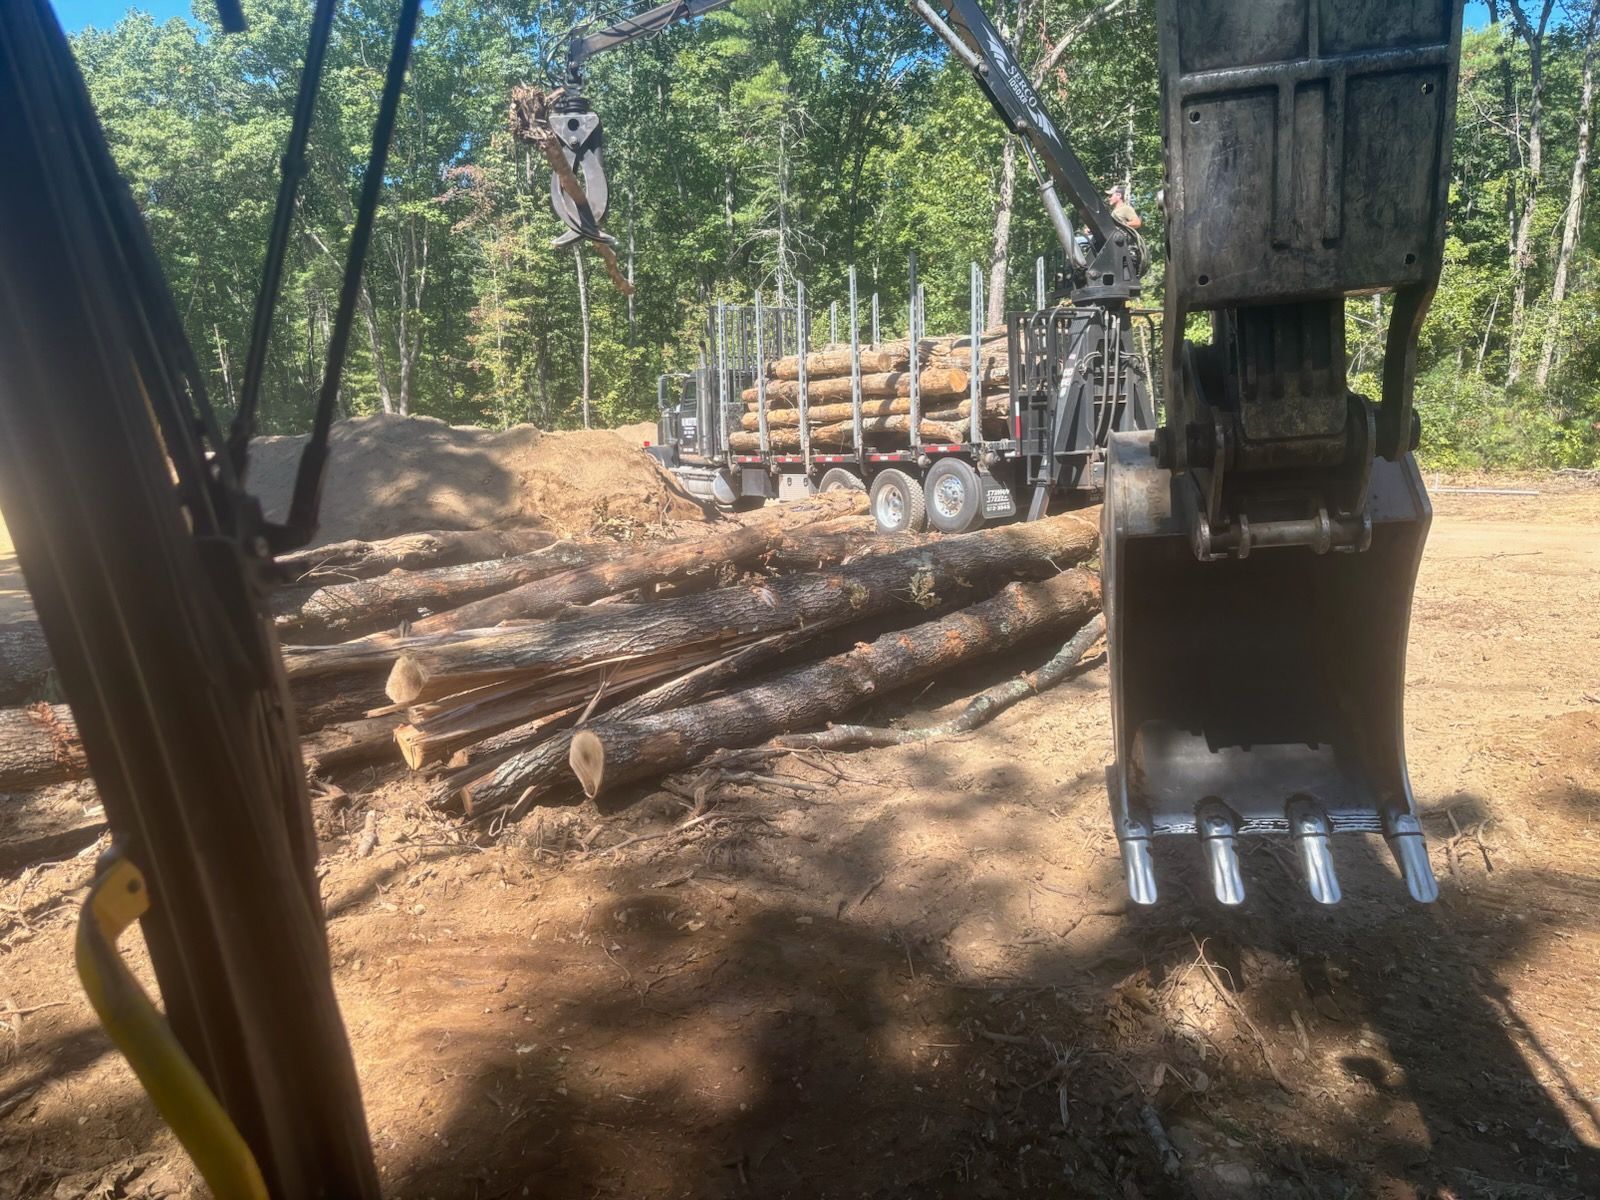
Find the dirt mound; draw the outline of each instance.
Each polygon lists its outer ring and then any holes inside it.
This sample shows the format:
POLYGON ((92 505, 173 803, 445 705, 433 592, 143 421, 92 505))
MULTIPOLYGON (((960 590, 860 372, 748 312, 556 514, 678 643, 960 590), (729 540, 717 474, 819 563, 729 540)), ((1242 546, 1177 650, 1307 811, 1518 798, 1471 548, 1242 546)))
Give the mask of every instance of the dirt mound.
MULTIPOLYGON (((419 530, 538 526, 567 536, 589 531, 602 504, 609 516, 644 522, 704 519, 704 513, 653 460, 610 431, 543 432, 526 424, 499 433, 470 426, 452 426, 434 418, 376 415, 335 423, 317 544, 353 538, 380 538, 419 530)), ((252 446, 250 486, 260 496, 271 518, 285 515, 304 436, 259 438, 252 446)))

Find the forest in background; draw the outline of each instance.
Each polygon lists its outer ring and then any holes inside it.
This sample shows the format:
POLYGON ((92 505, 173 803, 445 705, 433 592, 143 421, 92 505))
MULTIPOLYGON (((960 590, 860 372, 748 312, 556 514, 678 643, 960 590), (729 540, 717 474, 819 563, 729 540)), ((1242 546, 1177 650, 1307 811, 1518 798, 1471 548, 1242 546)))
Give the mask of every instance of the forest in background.
MULTIPOLYGON (((548 170, 512 142, 505 119, 511 85, 556 78, 566 31, 593 9, 542 0, 437 0, 422 16, 363 288, 341 404, 347 416, 383 410, 486 425, 616 423, 654 416, 657 374, 693 366, 707 303, 804 283, 820 330, 853 262, 864 292, 882 292, 886 328, 905 327, 907 253, 917 251, 930 332, 966 328, 969 262, 980 262, 991 282, 991 309, 1032 307, 1034 257, 1056 247, 1023 158, 961 66, 947 57, 908 5, 870 0, 749 0, 592 60, 587 93, 604 121, 612 202, 608 224, 638 285, 631 302, 613 288, 595 257, 549 247, 561 227, 548 210, 548 170)), ((1600 467, 1600 256, 1588 182, 1600 0, 1488 0, 1489 24, 1464 36, 1445 273, 1422 337, 1417 384, 1426 462, 1436 467, 1600 467)), ((142 12, 71 38, 111 145, 147 222, 218 406, 228 410, 241 366, 309 19, 310 0, 246 0, 247 34, 222 35, 209 0, 197 0, 192 21, 155 22, 142 12)), ((263 431, 298 432, 309 425, 396 6, 355 0, 338 11, 263 391, 263 431)), ((1152 247, 1160 248, 1160 174, 1154 0, 1002 0, 990 9, 1093 175, 1127 184, 1152 247)), ((1374 395, 1385 300, 1379 296, 1347 305, 1353 386, 1374 395)), ((1146 294, 1159 296, 1159 254, 1146 294)))

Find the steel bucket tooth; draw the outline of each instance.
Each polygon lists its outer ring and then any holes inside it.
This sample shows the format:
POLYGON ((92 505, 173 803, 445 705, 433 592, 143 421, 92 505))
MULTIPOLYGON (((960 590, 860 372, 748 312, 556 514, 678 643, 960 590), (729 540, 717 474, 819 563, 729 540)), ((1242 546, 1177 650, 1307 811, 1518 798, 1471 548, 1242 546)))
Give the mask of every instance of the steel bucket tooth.
POLYGON ((1267 833, 1295 837, 1308 888, 1318 903, 1337 903, 1341 895, 1330 848, 1331 834, 1361 832, 1385 835, 1412 897, 1427 903, 1437 894, 1406 769, 1403 740, 1404 658, 1412 591, 1432 513, 1414 460, 1375 461, 1371 481, 1372 542, 1364 552, 1316 554, 1310 547, 1258 548, 1246 558, 1200 562, 1191 546, 1197 494, 1190 481, 1156 465, 1151 432, 1114 433, 1108 446, 1102 556, 1116 761, 1109 778, 1111 808, 1134 901, 1151 904, 1158 894, 1149 852, 1150 838, 1179 834, 1202 837, 1218 898, 1229 904, 1242 897, 1234 839, 1267 833), (1226 813, 1231 832, 1211 831, 1201 818, 1214 802, 1226 813))

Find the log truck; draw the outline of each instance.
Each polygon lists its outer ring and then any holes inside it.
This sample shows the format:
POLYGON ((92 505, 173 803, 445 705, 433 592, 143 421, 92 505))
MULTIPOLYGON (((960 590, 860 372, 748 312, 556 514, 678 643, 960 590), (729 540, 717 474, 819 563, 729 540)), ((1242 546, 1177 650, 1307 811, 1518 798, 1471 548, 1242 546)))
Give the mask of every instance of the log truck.
MULTIPOLYGON (((341 374, 420 0, 401 0, 328 343, 321 392, 286 520, 270 522, 248 488, 249 451, 267 345, 335 3, 315 1, 235 416, 224 429, 129 189, 119 177, 68 45, 46 0, 0 4, 0 248, 0 500, 114 835, 79 915, 78 968, 96 1011, 218 1198, 380 1195, 356 1074, 332 985, 305 779, 267 597, 281 579, 273 559, 314 537, 341 374), (116 939, 140 923, 166 1009, 159 1013, 121 959, 116 939)), ((1421 434, 1411 401, 1418 330, 1440 274, 1462 0, 1158 0, 1165 170, 1164 423, 1151 429, 1130 420, 1106 439, 1102 521, 1115 754, 1109 798, 1133 899, 1157 899, 1151 842, 1186 837, 1201 846, 1220 902, 1243 900, 1239 838, 1292 835, 1316 901, 1340 899, 1329 842, 1336 832, 1381 832, 1416 900, 1436 897, 1402 749, 1403 664, 1411 594, 1431 512, 1412 453, 1421 434), (1349 393, 1342 318, 1346 296, 1392 295, 1380 398, 1349 393), (1209 314, 1209 341, 1180 336, 1196 313, 1209 314)), ((1069 298, 1074 309, 1105 288, 1103 313, 1134 293, 1143 259, 1082 180, 1058 176, 1047 154, 1044 171, 1094 232, 1069 298)), ((1035 150, 1052 125, 973 0, 950 0, 943 20, 978 76, 1035 150)), ((1058 477, 1059 425, 1049 440, 1024 438, 1023 515, 1034 515, 1058 477)), ((219 0, 225 32, 243 27, 237 0, 219 0)))

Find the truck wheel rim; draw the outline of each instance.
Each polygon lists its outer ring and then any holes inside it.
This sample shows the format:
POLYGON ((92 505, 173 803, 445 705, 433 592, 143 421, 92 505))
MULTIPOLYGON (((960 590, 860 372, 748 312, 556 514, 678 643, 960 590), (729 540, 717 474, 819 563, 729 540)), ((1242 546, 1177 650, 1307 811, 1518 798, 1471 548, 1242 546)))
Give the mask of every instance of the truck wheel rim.
POLYGON ((880 523, 886 526, 896 526, 902 521, 904 513, 904 501, 897 489, 890 487, 884 489, 880 494, 877 507, 880 523))
POLYGON ((965 490, 960 480, 953 475, 948 475, 939 481, 934 490, 934 504, 942 518, 953 519, 959 515, 966 499, 965 490))

